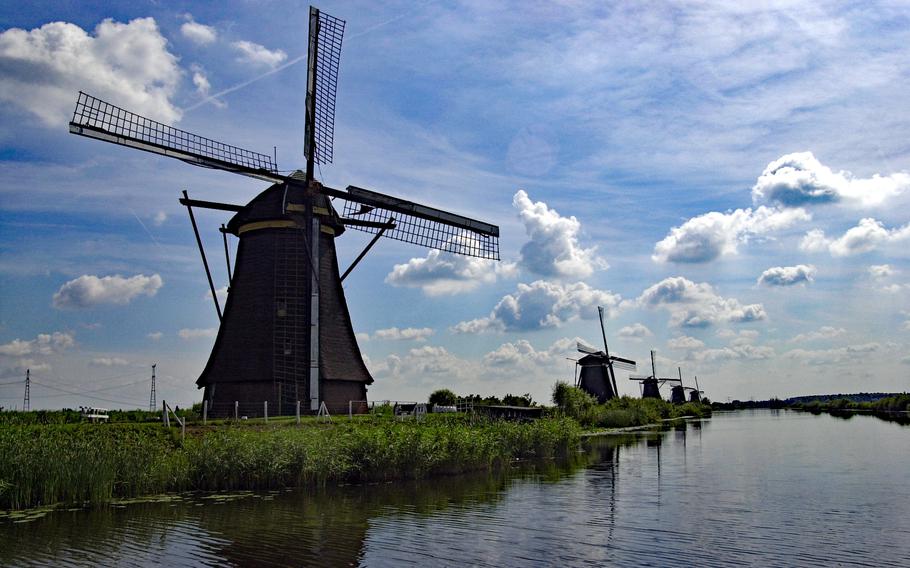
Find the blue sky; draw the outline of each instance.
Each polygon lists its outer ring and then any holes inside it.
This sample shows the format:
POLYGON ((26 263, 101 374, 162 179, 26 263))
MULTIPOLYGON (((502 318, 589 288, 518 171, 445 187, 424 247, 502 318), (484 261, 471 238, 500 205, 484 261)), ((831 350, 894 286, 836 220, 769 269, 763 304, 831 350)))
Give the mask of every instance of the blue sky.
MULTIPOLYGON (((352 319, 376 381, 369 393, 373 399, 419 400, 438 387, 485 394, 525 393, 545 401, 555 380, 572 380, 575 338, 600 346, 596 305, 608 307, 607 334, 614 352, 646 364, 649 349, 657 349, 660 375, 673 375, 678 365, 715 399, 908 389, 910 331, 908 121, 910 7, 906 3, 768 2, 757 8, 710 2, 648 3, 324 3, 319 8, 347 21, 339 82, 334 161, 319 173, 328 186, 360 185, 500 224, 503 262, 469 260, 384 240, 345 282, 352 319)), ((66 128, 79 89, 188 130, 267 154, 276 146, 281 169, 302 166, 304 65, 307 4, 286 2, 148 3, 9 3, 0 17, 0 406, 21 406, 23 370, 33 369, 32 407, 147 405, 149 366, 158 362, 159 396, 186 405, 201 397, 193 384, 210 351, 217 322, 186 214, 176 200, 183 189, 196 198, 245 203, 266 184, 74 136, 66 128)), ((226 284, 217 229, 227 216, 202 210, 198 216, 219 287, 226 284)), ((336 242, 345 267, 369 238, 351 231, 336 242)), ((621 377, 621 391, 635 394, 637 385, 621 377)))

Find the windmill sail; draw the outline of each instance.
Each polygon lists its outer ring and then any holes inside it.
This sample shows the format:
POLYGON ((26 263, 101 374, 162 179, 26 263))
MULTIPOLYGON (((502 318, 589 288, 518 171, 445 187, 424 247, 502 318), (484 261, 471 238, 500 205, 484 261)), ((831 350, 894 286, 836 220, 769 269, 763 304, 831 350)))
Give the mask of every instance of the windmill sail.
POLYGON ((176 128, 137 114, 80 91, 72 120, 68 125, 71 133, 146 151, 178 159, 194 165, 239 173, 272 182, 283 182, 283 177, 278 174, 277 165, 270 156, 220 142, 176 128))
POLYGON ((308 169, 311 163, 325 164, 333 162, 333 145, 335 106, 338 74, 345 21, 329 15, 311 6, 310 17, 308 61, 307 116, 307 125, 304 146, 304 154, 308 159, 308 169))
POLYGON ((354 224, 350 228, 371 233, 377 233, 390 217, 395 217, 395 227, 387 230, 383 235, 388 238, 456 254, 499 261, 499 230, 498 226, 406 200, 349 185, 346 192, 324 188, 327 194, 344 200, 343 216, 347 218, 371 222, 367 225, 354 224))

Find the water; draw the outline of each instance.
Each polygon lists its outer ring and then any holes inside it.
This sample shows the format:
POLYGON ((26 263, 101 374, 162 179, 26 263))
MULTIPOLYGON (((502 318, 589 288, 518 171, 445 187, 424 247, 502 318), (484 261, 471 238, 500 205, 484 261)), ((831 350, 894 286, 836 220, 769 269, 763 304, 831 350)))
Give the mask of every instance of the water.
POLYGON ((209 495, 181 495, 172 500, 89 510, 55 511, 30 522, 0 521, 0 564, 7 566, 47 565, 64 566, 238 565, 403 566, 601 566, 605 565, 696 566, 855 566, 910 565, 910 492, 906 491, 910 464, 910 428, 863 415, 848 419, 781 411, 718 413, 711 420, 693 421, 664 432, 597 439, 578 463, 515 469, 498 474, 436 479, 424 482, 335 487, 317 493, 296 491, 233 495, 230 499, 209 495))

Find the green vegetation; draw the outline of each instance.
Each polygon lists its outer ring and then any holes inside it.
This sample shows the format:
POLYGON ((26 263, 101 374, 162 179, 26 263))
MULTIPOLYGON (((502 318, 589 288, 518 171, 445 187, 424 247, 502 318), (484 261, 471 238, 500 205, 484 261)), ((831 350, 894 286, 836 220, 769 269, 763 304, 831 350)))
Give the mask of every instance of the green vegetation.
POLYGON ((880 412, 910 412, 910 394, 905 393, 879 399, 873 402, 861 402, 843 398, 822 401, 816 400, 805 402, 800 402, 790 405, 791 408, 813 412, 827 412, 853 410, 880 412))
POLYGON ((576 451, 581 431, 576 421, 566 418, 551 418, 528 423, 494 422, 458 415, 428 415, 423 422, 401 421, 381 415, 351 420, 338 418, 329 424, 308 420, 300 427, 286 421, 230 424, 189 429, 183 442, 176 433, 153 424, 6 425, 0 428, 0 509, 17 509, 54 504, 103 503, 115 498, 185 490, 269 489, 315 484, 418 478, 501 466, 517 459, 550 458, 576 451))
POLYGON ((578 421, 584 427, 611 428, 632 427, 656 423, 666 419, 684 416, 710 416, 711 410, 709 405, 697 403, 686 403, 678 406, 659 399, 639 399, 626 396, 612 399, 603 404, 598 404, 595 398, 580 389, 563 382, 557 382, 553 388, 553 401, 557 406, 559 412, 578 421))
POLYGON ((457 404, 457 397, 454 392, 448 389, 440 389, 433 392, 429 397, 428 402, 430 405, 453 406, 457 404))

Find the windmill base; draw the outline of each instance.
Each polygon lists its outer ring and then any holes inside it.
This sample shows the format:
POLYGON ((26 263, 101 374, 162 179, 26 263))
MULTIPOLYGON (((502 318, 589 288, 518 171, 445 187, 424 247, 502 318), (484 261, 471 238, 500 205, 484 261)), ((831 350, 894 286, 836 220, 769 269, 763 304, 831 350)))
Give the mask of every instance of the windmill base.
MULTIPOLYGON (((269 417, 295 415, 297 400, 300 400, 300 413, 305 414, 313 414, 317 411, 311 409, 305 382, 301 381, 295 389, 268 382, 236 382, 205 385, 204 400, 208 401, 208 416, 212 418, 231 418, 245 416, 249 418, 260 418, 265 416, 267 411, 269 417), (293 396, 294 389, 298 392, 298 397, 293 396)), ((349 413, 349 402, 354 401, 361 403, 350 409, 354 413, 363 412, 363 401, 367 400, 366 386, 363 382, 340 380, 322 380, 320 391, 323 397, 320 403, 324 403, 330 414, 349 413)))

